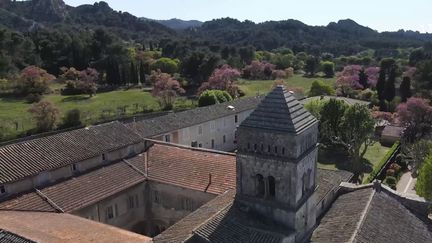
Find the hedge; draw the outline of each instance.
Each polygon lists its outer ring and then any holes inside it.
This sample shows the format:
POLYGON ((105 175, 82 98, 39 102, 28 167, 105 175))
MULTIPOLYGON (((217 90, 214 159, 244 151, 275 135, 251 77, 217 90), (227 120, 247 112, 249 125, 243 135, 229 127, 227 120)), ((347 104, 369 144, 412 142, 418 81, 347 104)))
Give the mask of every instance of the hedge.
POLYGON ((400 144, 399 140, 398 142, 394 143, 390 150, 387 153, 380 161, 376 166, 374 166, 373 170, 367 179, 367 183, 371 183, 378 175, 378 174, 386 164, 388 161, 398 148, 400 144))

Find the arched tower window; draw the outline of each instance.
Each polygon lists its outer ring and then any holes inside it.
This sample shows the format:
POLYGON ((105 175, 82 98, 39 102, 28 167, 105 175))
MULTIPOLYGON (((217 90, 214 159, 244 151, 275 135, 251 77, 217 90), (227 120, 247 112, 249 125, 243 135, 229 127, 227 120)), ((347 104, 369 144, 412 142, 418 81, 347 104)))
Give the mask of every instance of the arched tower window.
POLYGON ((275 198, 276 194, 276 191, 275 178, 271 176, 269 176, 268 179, 269 194, 268 194, 270 198, 275 198))
POLYGON ((256 195, 259 197, 264 197, 265 193, 265 185, 264 178, 261 174, 257 174, 256 177, 256 195))

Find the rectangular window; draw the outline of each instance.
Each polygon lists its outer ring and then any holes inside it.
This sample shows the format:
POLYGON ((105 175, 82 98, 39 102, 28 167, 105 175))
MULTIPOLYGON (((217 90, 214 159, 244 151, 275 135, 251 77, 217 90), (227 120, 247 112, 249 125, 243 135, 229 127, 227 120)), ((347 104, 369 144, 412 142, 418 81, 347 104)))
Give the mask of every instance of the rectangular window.
POLYGON ((184 210, 193 211, 194 209, 194 205, 192 200, 188 198, 182 198, 182 209, 184 210))
POLYGON ((223 143, 226 143, 226 135, 223 135, 223 143))
POLYGON ((6 194, 6 190, 4 186, 0 186, 0 195, 5 194, 6 194))
POLYGON ((192 143, 191 141, 191 147, 196 147, 194 148, 198 147, 198 142, 197 141, 193 141, 192 143))
POLYGON ((127 200, 127 205, 128 209, 133 209, 135 206, 135 201, 134 196, 129 196, 127 200))
POLYGON ((211 141, 211 148, 214 149, 215 147, 215 141, 213 138, 211 141))
POLYGON ((235 115, 235 123, 238 123, 238 115, 235 115))
POLYGON ((72 172, 78 172, 78 165, 76 164, 72 164, 71 166, 72 172))
POLYGON ((104 154, 102 154, 102 160, 105 161, 106 161, 106 155, 104 154))
POLYGON ((198 134, 201 135, 202 135, 203 132, 202 127, 203 126, 199 126, 198 129, 198 134))
POLYGON ((159 192, 158 191, 154 191, 153 194, 153 201, 154 203, 158 203, 159 204, 161 202, 159 192))
POLYGON ((202 144, 201 143, 197 146, 200 148, 202 148, 202 144))
POLYGON ((106 215, 106 219, 110 219, 114 218, 114 213, 113 208, 114 207, 111 206, 107 207, 105 211, 106 215))
POLYGON ((165 142, 170 143, 171 141, 169 133, 168 135, 165 135, 165 142))
POLYGON ((216 125, 215 121, 211 121, 210 124, 210 131, 213 132, 216 130, 216 125))

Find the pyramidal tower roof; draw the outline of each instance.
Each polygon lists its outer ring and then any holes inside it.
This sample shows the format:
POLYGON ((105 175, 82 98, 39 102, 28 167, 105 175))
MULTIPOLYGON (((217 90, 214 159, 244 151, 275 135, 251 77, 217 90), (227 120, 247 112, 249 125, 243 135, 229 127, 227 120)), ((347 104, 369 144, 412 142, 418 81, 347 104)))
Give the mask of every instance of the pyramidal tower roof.
POLYGON ((291 133, 299 133, 306 128, 317 122, 316 118, 304 108, 302 104, 289 92, 283 86, 279 85, 273 91, 269 93, 251 114, 240 126, 243 127, 248 127, 262 129, 273 130, 291 133))

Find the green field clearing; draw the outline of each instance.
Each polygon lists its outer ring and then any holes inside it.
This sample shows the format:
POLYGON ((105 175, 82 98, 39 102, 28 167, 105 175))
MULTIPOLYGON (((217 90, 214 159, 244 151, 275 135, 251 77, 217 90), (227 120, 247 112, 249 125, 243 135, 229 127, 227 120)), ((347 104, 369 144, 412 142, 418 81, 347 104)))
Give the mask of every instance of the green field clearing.
MULTIPOLYGON (((258 94, 262 95, 263 94, 267 94, 271 89, 275 80, 247 80, 241 79, 237 82, 241 90, 245 92, 246 96, 254 96, 258 94)), ((315 78, 311 78, 303 77, 303 75, 295 75, 290 78, 285 80, 286 85, 290 87, 302 88, 306 95, 309 91, 312 84, 314 80, 320 80, 333 86, 336 80, 337 79, 333 78, 329 79, 317 77, 315 78)))
MULTIPOLYGON (((139 89, 132 89, 128 90, 122 90, 100 93, 90 98, 88 95, 62 96, 58 94, 45 95, 44 99, 52 102, 58 107, 62 116, 72 109, 79 109, 81 112, 81 119, 84 124, 89 124, 135 114, 150 110, 159 111, 160 109, 156 99, 148 92, 143 91, 139 89), (126 113, 123 113, 122 108, 125 108, 126 113)), ((21 133, 34 128, 34 124, 29 113, 27 111, 31 106, 22 99, 0 98, 0 127, 7 138, 12 138, 21 133)), ((193 101, 180 97, 175 104, 175 109, 181 109, 193 107, 194 105, 193 101)))

